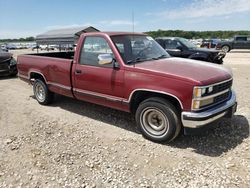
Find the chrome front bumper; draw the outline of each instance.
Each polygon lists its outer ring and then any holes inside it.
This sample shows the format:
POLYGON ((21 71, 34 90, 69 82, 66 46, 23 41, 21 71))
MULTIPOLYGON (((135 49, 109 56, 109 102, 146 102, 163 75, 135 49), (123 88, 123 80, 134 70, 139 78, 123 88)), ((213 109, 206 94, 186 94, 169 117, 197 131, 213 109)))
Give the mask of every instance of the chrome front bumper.
POLYGON ((232 91, 232 94, 230 99, 224 103, 211 109, 201 112, 182 112, 181 116, 182 118, 182 123, 185 129, 186 128, 199 128, 203 126, 213 122, 216 120, 225 116, 229 116, 231 117, 232 115, 236 110, 237 105, 235 92, 232 91))

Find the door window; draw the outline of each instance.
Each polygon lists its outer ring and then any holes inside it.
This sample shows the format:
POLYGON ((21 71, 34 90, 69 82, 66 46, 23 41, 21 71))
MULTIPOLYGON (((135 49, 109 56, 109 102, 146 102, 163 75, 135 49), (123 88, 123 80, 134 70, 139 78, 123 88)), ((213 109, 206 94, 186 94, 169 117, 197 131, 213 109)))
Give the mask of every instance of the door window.
POLYGON ((177 49, 178 46, 182 46, 181 45, 178 41, 169 39, 170 40, 166 40, 165 43, 165 49, 177 49))
POLYGON ((112 64, 110 64, 100 65, 99 62, 98 56, 100 55, 107 54, 112 55, 110 56, 114 57, 113 53, 107 42, 104 38, 100 37, 86 37, 84 43, 82 50, 81 49, 80 64, 95 66, 106 67, 112 67, 112 64))
POLYGON ((236 41, 247 41, 247 37, 236 37, 236 41))

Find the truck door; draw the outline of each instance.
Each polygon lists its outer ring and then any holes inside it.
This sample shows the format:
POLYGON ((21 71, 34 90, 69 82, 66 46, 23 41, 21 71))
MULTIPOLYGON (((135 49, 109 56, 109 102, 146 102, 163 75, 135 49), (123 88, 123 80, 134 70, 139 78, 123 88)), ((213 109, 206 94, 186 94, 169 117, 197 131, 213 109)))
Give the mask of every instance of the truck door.
POLYGON ((250 36, 248 36, 247 39, 247 49, 250 49, 250 36))
POLYGON ((237 36, 239 37, 235 37, 234 45, 233 48, 236 49, 248 49, 247 45, 248 47, 247 37, 245 36, 237 36))
POLYGON ((172 56, 176 57, 180 57, 184 56, 182 54, 182 50, 177 48, 182 45, 176 40, 174 39, 166 39, 165 42, 165 48, 168 53, 172 56))
POLYGON ((111 55, 115 60, 114 54, 107 41, 103 37, 99 36, 87 36, 84 41, 80 54, 79 58, 79 62, 75 63, 73 68, 74 72, 73 87, 75 97, 79 99, 106 105, 106 103, 113 103, 113 105, 120 105, 117 103, 121 103, 123 97, 124 75, 124 70, 117 68, 113 68, 113 64, 99 65, 99 57, 104 54, 109 56, 111 55))

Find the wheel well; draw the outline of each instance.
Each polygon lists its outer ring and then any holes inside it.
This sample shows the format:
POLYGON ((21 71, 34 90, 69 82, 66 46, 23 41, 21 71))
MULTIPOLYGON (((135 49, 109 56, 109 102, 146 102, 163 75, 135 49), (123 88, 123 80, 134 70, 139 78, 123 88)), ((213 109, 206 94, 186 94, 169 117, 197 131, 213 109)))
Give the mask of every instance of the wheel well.
POLYGON ((39 79, 43 81, 45 84, 46 82, 44 78, 40 73, 32 72, 30 74, 30 80, 33 79, 39 79))
POLYGON ((141 102, 149 98, 154 97, 158 97, 163 98, 167 100, 176 107, 179 112, 181 109, 181 105, 179 101, 174 97, 166 94, 156 93, 157 92, 143 91, 136 91, 133 95, 130 102, 130 111, 133 113, 135 113, 137 109, 141 102))

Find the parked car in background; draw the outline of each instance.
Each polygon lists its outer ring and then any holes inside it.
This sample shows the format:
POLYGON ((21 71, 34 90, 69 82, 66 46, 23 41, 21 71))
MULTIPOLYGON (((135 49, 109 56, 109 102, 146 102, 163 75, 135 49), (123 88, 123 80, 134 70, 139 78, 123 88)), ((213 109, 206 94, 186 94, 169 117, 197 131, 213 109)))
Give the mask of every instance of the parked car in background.
POLYGON ((74 50, 74 46, 71 44, 63 44, 59 46, 58 45, 58 50, 61 51, 73 51, 74 50))
POLYGON ((202 43, 203 39, 190 39, 189 41, 195 45, 196 47, 200 47, 202 43))
POLYGON ((137 123, 143 135, 147 138, 154 141, 160 142, 173 140, 180 132, 183 128, 185 133, 188 131, 200 128, 213 122, 223 117, 232 117, 236 109, 236 99, 234 91, 231 89, 233 81, 231 73, 227 69, 215 64, 209 64, 204 62, 170 57, 168 53, 152 38, 142 33, 112 32, 92 32, 88 33, 83 33, 80 38, 75 52, 62 52, 38 53, 18 56, 18 65, 19 77, 26 82, 33 84, 34 95, 39 104, 46 105, 52 102, 54 93, 55 93, 132 113, 135 117, 137 123))
POLYGON ((2 49, 0 49, 0 76, 16 76, 17 72, 17 64, 16 60, 12 57, 12 54, 8 52, 2 51, 2 49))
POLYGON ((55 50, 57 46, 55 45, 38 45, 34 44, 32 48, 32 51, 37 50, 51 51, 55 50))
POLYGON ((6 46, 7 49, 10 50, 16 50, 17 49, 17 45, 12 43, 8 43, 6 46))
POLYGON ((56 45, 40 45, 40 49, 43 50, 47 51, 51 51, 56 50, 54 49, 58 46, 56 45))
POLYGON ((8 52, 7 46, 4 44, 1 45, 1 50, 4 52, 8 52))
POLYGON ((179 57, 192 59, 210 62, 218 64, 222 64, 223 62, 223 58, 225 57, 225 53, 218 50, 212 49, 200 48, 196 47, 193 43, 189 42, 187 39, 178 37, 158 37, 160 38, 156 38, 156 40, 171 56, 175 57, 179 57))
POLYGON ((228 41, 223 41, 219 42, 216 46, 216 49, 220 49, 225 52, 228 52, 233 49, 250 49, 250 36, 236 35, 238 36, 236 36, 232 39, 228 41))
POLYGON ((200 47, 205 48, 203 47, 210 48, 215 48, 217 44, 222 40, 218 39, 206 39, 204 40, 203 40, 200 46, 200 47))

